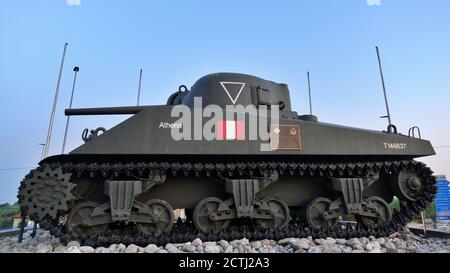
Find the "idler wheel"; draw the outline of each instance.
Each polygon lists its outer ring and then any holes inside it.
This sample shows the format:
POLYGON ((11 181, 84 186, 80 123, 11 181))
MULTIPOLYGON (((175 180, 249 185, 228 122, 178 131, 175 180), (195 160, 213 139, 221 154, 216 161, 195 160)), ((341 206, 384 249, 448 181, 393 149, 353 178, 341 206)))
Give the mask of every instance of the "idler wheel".
POLYGON ((356 220, 361 223, 367 227, 371 227, 373 228, 380 227, 390 222, 392 218, 392 213, 388 203, 379 197, 374 196, 366 199, 367 202, 364 208, 372 211, 370 212, 376 213, 378 217, 371 217, 367 216, 355 215, 356 220))
POLYGON ((324 197, 320 197, 311 201, 306 208, 306 219, 309 225, 316 229, 325 229, 332 228, 336 226, 338 222, 338 218, 333 218, 329 219, 325 218, 325 214, 328 210, 330 205, 333 202, 329 199, 324 197))
POLYGON ((169 232, 173 228, 175 220, 175 217, 173 209, 168 203, 162 200, 156 199, 152 199, 145 203, 149 208, 152 219, 154 219, 155 223, 137 223, 136 225, 139 231, 145 235, 148 236, 152 234, 158 236, 165 232, 169 232))
POLYGON ((407 171, 403 171, 396 174, 395 173, 391 184, 394 192, 397 197, 403 200, 410 201, 416 201, 421 195, 423 191, 422 181, 420 179, 414 172, 407 171))
POLYGON ((71 234, 73 239, 83 239, 81 238, 89 239, 93 239, 98 235, 106 230, 108 225, 104 224, 93 226, 87 226, 83 224, 84 219, 86 219, 90 217, 95 208, 99 206, 99 204, 95 202, 82 202, 75 206, 70 212, 67 218, 66 227, 67 231, 71 234))
POLYGON ((211 215, 218 211, 219 205, 223 202, 221 199, 214 197, 208 197, 199 202, 195 208, 193 214, 193 221, 196 228, 200 231, 204 233, 212 232, 217 233, 221 231, 226 229, 230 224, 230 220, 212 220, 211 215))
POLYGON ((256 222, 258 226, 264 229, 277 229, 277 228, 281 229, 286 227, 289 223, 290 219, 290 215, 288 206, 283 202, 275 198, 269 198, 262 201, 267 204, 269 208, 270 212, 274 219, 257 219, 256 222))

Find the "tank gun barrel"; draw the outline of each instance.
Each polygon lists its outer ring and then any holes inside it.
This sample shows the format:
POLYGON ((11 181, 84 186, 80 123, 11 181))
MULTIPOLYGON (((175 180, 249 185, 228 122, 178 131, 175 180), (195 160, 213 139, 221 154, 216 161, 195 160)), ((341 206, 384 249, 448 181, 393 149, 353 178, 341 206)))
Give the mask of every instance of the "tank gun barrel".
POLYGON ((119 115, 136 114, 143 110, 147 108, 149 106, 127 106, 123 107, 114 107, 92 108, 88 108, 66 109, 65 111, 65 115, 67 116, 84 115, 119 115))

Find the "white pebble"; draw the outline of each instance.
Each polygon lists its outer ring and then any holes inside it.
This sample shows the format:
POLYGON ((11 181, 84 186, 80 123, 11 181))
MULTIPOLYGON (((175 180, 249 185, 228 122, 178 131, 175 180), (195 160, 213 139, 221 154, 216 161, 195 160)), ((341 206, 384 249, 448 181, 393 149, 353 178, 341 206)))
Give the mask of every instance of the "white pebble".
POLYGON ((147 253, 154 253, 159 249, 156 245, 152 244, 147 245, 144 249, 144 252, 147 253))
POLYGON ((89 246, 83 246, 78 249, 83 253, 93 253, 95 252, 94 248, 93 248, 89 246))
POLYGON ((192 241, 192 245, 197 247, 202 246, 203 243, 201 239, 197 238, 192 241))
POLYGON ((66 253, 81 253, 81 252, 79 248, 75 246, 70 246, 72 247, 67 248, 65 252, 66 253))
POLYGON ((131 244, 125 249, 125 253, 137 253, 138 251, 138 246, 134 245, 135 244, 131 244))
POLYGON ((80 243, 77 241, 71 241, 67 244, 67 248, 74 247, 80 247, 80 243))
POLYGON ((210 245, 212 246, 207 246, 204 248, 204 252, 207 253, 219 253, 221 252, 219 247, 217 246, 216 246, 210 245))

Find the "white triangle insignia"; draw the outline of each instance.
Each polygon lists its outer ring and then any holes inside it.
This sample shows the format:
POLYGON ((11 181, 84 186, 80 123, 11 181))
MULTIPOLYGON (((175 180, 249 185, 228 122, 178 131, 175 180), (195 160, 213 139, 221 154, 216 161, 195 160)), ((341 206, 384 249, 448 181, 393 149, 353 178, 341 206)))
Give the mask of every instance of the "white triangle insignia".
POLYGON ((240 95, 244 88, 245 84, 246 83, 236 82, 220 82, 221 85, 234 105, 238 99, 240 95), (241 86, 238 93, 237 94, 235 98, 233 98, 225 85, 230 85, 228 84, 235 85, 239 85, 241 86))

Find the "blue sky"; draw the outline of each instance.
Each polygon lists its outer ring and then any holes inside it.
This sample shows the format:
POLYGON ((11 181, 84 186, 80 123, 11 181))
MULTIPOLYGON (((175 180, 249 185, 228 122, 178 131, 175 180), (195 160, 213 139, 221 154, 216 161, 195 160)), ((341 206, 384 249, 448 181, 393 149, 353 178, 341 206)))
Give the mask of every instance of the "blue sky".
MULTIPOLYGON (((79 5, 68 5, 67 0, 3 0, 0 9, 0 122, 2 130, 0 136, 0 202, 14 202, 19 182, 28 170, 2 170, 6 168, 34 167, 39 160, 41 151, 40 143, 45 142, 58 71, 64 43, 69 43, 55 121, 50 154, 60 154, 65 123, 64 109, 69 103, 74 65, 80 66, 74 103, 74 107, 135 105, 139 70, 144 69, 141 104, 164 104, 168 96, 182 84, 191 85, 203 75, 222 71, 246 73, 289 84, 293 108, 300 113, 308 112, 305 71, 311 71, 314 111, 321 121, 379 130, 385 130, 386 121, 380 118, 385 112, 374 47, 378 45, 381 50, 393 121, 404 134, 414 124, 421 128, 423 137, 431 140, 435 146, 450 145, 450 129, 448 115, 448 103, 450 99, 450 0, 382 0, 379 6, 369 6, 366 0, 263 1, 201 1, 171 0, 157 1, 81 0, 79 5)), ((67 147, 69 151, 82 143, 81 133, 84 128, 110 127, 127 117, 103 117, 74 117, 71 122, 67 147)), ((437 173, 450 175, 450 149, 437 149, 438 156, 424 159, 437 173)))

